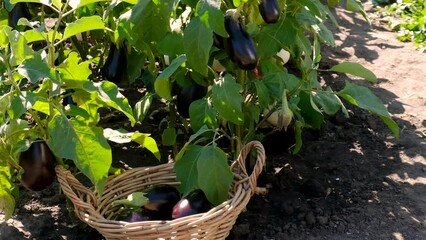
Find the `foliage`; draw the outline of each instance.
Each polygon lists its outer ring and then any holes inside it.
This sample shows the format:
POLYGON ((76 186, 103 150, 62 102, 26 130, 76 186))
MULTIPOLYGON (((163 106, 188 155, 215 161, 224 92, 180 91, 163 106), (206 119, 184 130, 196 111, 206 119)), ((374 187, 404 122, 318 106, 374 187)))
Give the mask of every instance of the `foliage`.
POLYGON ((415 46, 419 51, 424 52, 426 51, 426 2, 422 0, 399 0, 394 3, 378 8, 380 12, 387 16, 391 16, 390 25, 394 31, 398 33, 397 39, 404 42, 413 42, 415 46))
MULTIPOLYGON (((154 154, 157 158, 162 158, 157 145, 149 133, 134 133, 121 129, 102 129, 98 124, 101 117, 98 110, 102 108, 112 108, 123 113, 131 123, 141 122, 154 111, 151 103, 158 101, 166 102, 169 114, 159 125, 166 123, 162 137, 164 147, 172 145, 176 174, 181 183, 181 192, 185 194, 196 188, 202 188, 211 203, 218 204, 227 198, 233 177, 228 161, 236 158, 243 144, 253 140, 262 140, 264 136, 260 129, 272 113, 278 110, 285 120, 278 129, 294 129, 296 142, 291 151, 296 154, 302 147, 301 135, 304 128, 320 128, 327 115, 332 115, 341 110, 347 114, 343 99, 380 117, 398 137, 398 128, 379 99, 366 88, 347 82, 344 89, 336 91, 318 82, 318 71, 331 71, 350 74, 375 82, 376 78, 372 72, 356 63, 341 63, 330 69, 317 69, 321 58, 321 44, 335 45, 333 35, 325 24, 327 20, 337 24, 328 7, 339 6, 340 0, 328 1, 328 6, 315 0, 278 0, 281 15, 275 23, 266 24, 259 13, 257 0, 137 0, 114 1, 88 0, 49 1, 33 0, 10 0, 3 3, 9 12, 15 3, 26 3, 33 15, 30 19, 21 18, 16 29, 7 26, 7 13, 3 8, 0 17, 0 117, 1 121, 0 164, 0 207, 10 217, 13 211, 16 183, 20 178, 19 156, 35 139, 44 139, 57 158, 57 164, 63 164, 62 159, 71 159, 78 170, 88 177, 101 193, 111 164, 111 149, 107 140, 120 143, 132 141, 139 143, 154 154), (132 83, 141 80, 145 85, 147 92, 135 106, 131 106, 116 84, 108 81, 101 73, 110 43, 126 47, 128 60, 127 80, 132 83), (248 32, 241 35, 253 41, 257 56, 257 66, 251 70, 241 70, 235 62, 238 58, 229 54, 229 34, 224 23, 225 16, 231 16, 248 32), (182 89, 195 83, 206 88, 207 95, 189 104, 189 118, 182 117, 176 110, 176 95, 182 89), (290 54, 290 61, 286 64, 279 54, 283 49, 290 54), (64 99, 70 95, 74 103, 64 105, 64 99), (224 47, 214 41, 214 36, 223 41, 224 47), (182 147, 177 140, 179 136, 186 140, 182 147)), ((346 0, 345 7, 366 16, 359 0, 346 0)))

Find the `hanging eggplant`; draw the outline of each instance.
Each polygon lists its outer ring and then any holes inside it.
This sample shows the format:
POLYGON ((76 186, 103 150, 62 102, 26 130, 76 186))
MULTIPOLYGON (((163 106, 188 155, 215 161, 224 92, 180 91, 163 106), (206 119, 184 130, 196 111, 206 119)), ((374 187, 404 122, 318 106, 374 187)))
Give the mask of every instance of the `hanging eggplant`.
POLYGON ((19 19, 22 18, 31 19, 31 16, 27 6, 25 2, 19 2, 14 5, 13 9, 9 12, 8 16, 8 20, 9 26, 15 29, 17 28, 19 19))
POLYGON ((236 63, 238 67, 244 70, 253 70, 257 65, 257 54, 255 45, 252 38, 246 31, 243 24, 240 20, 236 21, 232 16, 228 15, 225 18, 225 28, 229 35, 229 38, 225 40, 225 47, 232 61, 236 63))
POLYGON ((260 13, 263 19, 266 23, 274 23, 278 21, 280 16, 280 8, 277 0, 260 0, 258 7, 260 13))
POLYGON ((32 143, 29 149, 21 153, 20 157, 19 164, 24 170, 24 172, 21 177, 21 181, 22 185, 28 189, 35 191, 40 191, 46 188, 51 185, 54 180, 56 175, 55 168, 55 157, 50 149, 44 141, 37 141, 32 143))
POLYGON ((102 74, 105 79, 114 83, 118 83, 125 78, 126 71, 127 67, 127 51, 126 47, 124 43, 122 43, 117 46, 113 43, 111 43, 109 53, 104 65, 102 68, 102 74))

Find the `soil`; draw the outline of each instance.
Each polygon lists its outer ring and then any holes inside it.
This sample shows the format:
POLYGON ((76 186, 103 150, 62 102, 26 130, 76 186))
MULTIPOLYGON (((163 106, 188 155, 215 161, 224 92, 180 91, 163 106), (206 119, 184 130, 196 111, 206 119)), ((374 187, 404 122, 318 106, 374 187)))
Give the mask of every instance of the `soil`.
MULTIPOLYGON (((335 12, 339 25, 335 32, 337 48, 323 47, 322 69, 326 69, 341 61, 355 61, 372 70, 380 79, 377 85, 350 76, 351 80, 371 89, 386 105, 391 115, 401 129, 400 138, 396 139, 378 117, 347 104, 350 114, 349 120, 339 114, 329 118, 319 131, 305 131, 303 137, 303 148, 298 155, 290 155, 284 132, 264 142, 267 153, 267 166, 258 180, 258 185, 269 189, 266 195, 254 195, 250 201, 245 212, 240 215, 228 239, 415 239, 426 239, 426 83, 426 55, 415 51, 411 43, 402 43, 396 40, 396 34, 389 31, 386 22, 376 14, 369 3, 364 3, 372 23, 371 27, 358 15, 339 9, 335 12)), ((65 196, 59 190, 58 183, 41 192, 30 192, 22 189, 15 216, 6 222, 2 222, 3 215, 0 214, 0 240, 39 239, 65 239, 70 240, 103 239, 102 235, 68 214, 65 196)), ((151 159, 142 164, 158 164, 150 158, 150 154, 129 143, 128 145, 113 145, 113 157, 119 167, 122 161, 132 167, 140 164, 140 159, 151 159), (138 159, 129 163, 127 159, 138 159)), ((341 89, 349 76, 327 73, 322 75, 322 80, 337 90, 341 89)), ((105 124, 113 127, 122 125, 121 116, 110 114, 105 124)), ((127 86, 124 91, 136 93, 138 89, 127 86)), ((134 99, 128 99, 133 103, 142 96, 133 93, 134 99)), ((150 125, 149 121, 142 126, 136 126, 142 130, 150 125)))

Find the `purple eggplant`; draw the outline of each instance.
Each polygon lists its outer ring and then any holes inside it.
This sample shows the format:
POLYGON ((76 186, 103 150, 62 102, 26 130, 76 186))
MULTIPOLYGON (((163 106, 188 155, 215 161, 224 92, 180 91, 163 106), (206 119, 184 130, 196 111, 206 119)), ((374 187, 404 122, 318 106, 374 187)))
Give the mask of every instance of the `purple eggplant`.
POLYGON ((202 190, 200 189, 196 189, 191 192, 186 196, 179 201, 173 208, 172 214, 172 218, 175 219, 200 213, 206 212, 212 208, 213 206, 208 200, 206 196, 202 190))

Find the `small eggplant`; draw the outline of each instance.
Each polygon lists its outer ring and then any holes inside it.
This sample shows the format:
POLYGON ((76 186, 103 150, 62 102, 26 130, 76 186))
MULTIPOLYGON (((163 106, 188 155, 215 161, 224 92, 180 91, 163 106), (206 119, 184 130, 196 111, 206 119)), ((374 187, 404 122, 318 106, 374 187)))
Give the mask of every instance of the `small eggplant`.
POLYGON ((280 8, 277 0, 260 0, 258 8, 261 15, 263 19, 266 23, 274 23, 278 21, 280 16, 280 8))
POLYGON ((220 49, 224 48, 224 39, 221 35, 214 33, 213 34, 213 42, 214 46, 215 46, 220 49))
POLYGON ((232 61, 236 63, 238 67, 244 70, 253 70, 257 65, 257 51, 253 40, 249 34, 245 30, 244 26, 240 20, 236 21, 232 16, 227 15, 225 18, 225 28, 229 35, 230 38, 224 39, 225 48, 232 61))
POLYGON ((118 46, 117 46, 113 43, 111 43, 109 53, 104 65, 102 68, 102 73, 103 77, 110 81, 114 83, 118 83, 125 77, 127 66, 127 50, 125 44, 123 43, 118 46))
POLYGON ((173 208, 172 214, 172 218, 175 219, 179 218, 196 214, 205 212, 211 209, 213 206, 208 200, 206 196, 202 190, 200 189, 196 189, 191 192, 186 196, 179 201, 173 208))
POLYGON ((194 83, 188 87, 182 88, 177 97, 176 104, 177 110, 180 115, 185 118, 189 118, 189 107, 192 102, 196 100, 198 100, 202 98, 206 95, 207 91, 207 87, 202 86, 196 83, 194 83))
POLYGON ((40 191, 48 187, 52 184, 54 180, 56 175, 55 168, 55 158, 52 152, 44 141, 37 141, 32 143, 29 149, 21 153, 20 157, 19 164, 24 170, 24 172, 21 177, 21 182, 23 186, 30 190, 35 191, 40 191))
POLYGON ((171 219, 171 213, 174 206, 180 199, 180 194, 178 190, 174 187, 169 185, 159 185, 150 188, 142 192, 135 192, 129 195, 127 199, 114 201, 114 204, 123 204, 128 206, 131 208, 141 208, 146 211, 149 216, 150 220, 167 220, 171 219))
POLYGON ((30 20, 31 16, 27 6, 25 2, 20 2, 16 3, 11 11, 10 11, 8 16, 9 26, 15 29, 17 28, 19 19, 21 18, 25 18, 29 20, 30 20))
POLYGON ((149 216, 145 215, 142 213, 136 212, 134 212, 124 220, 127 222, 131 222, 131 223, 135 222, 148 221, 152 219, 149 216))

